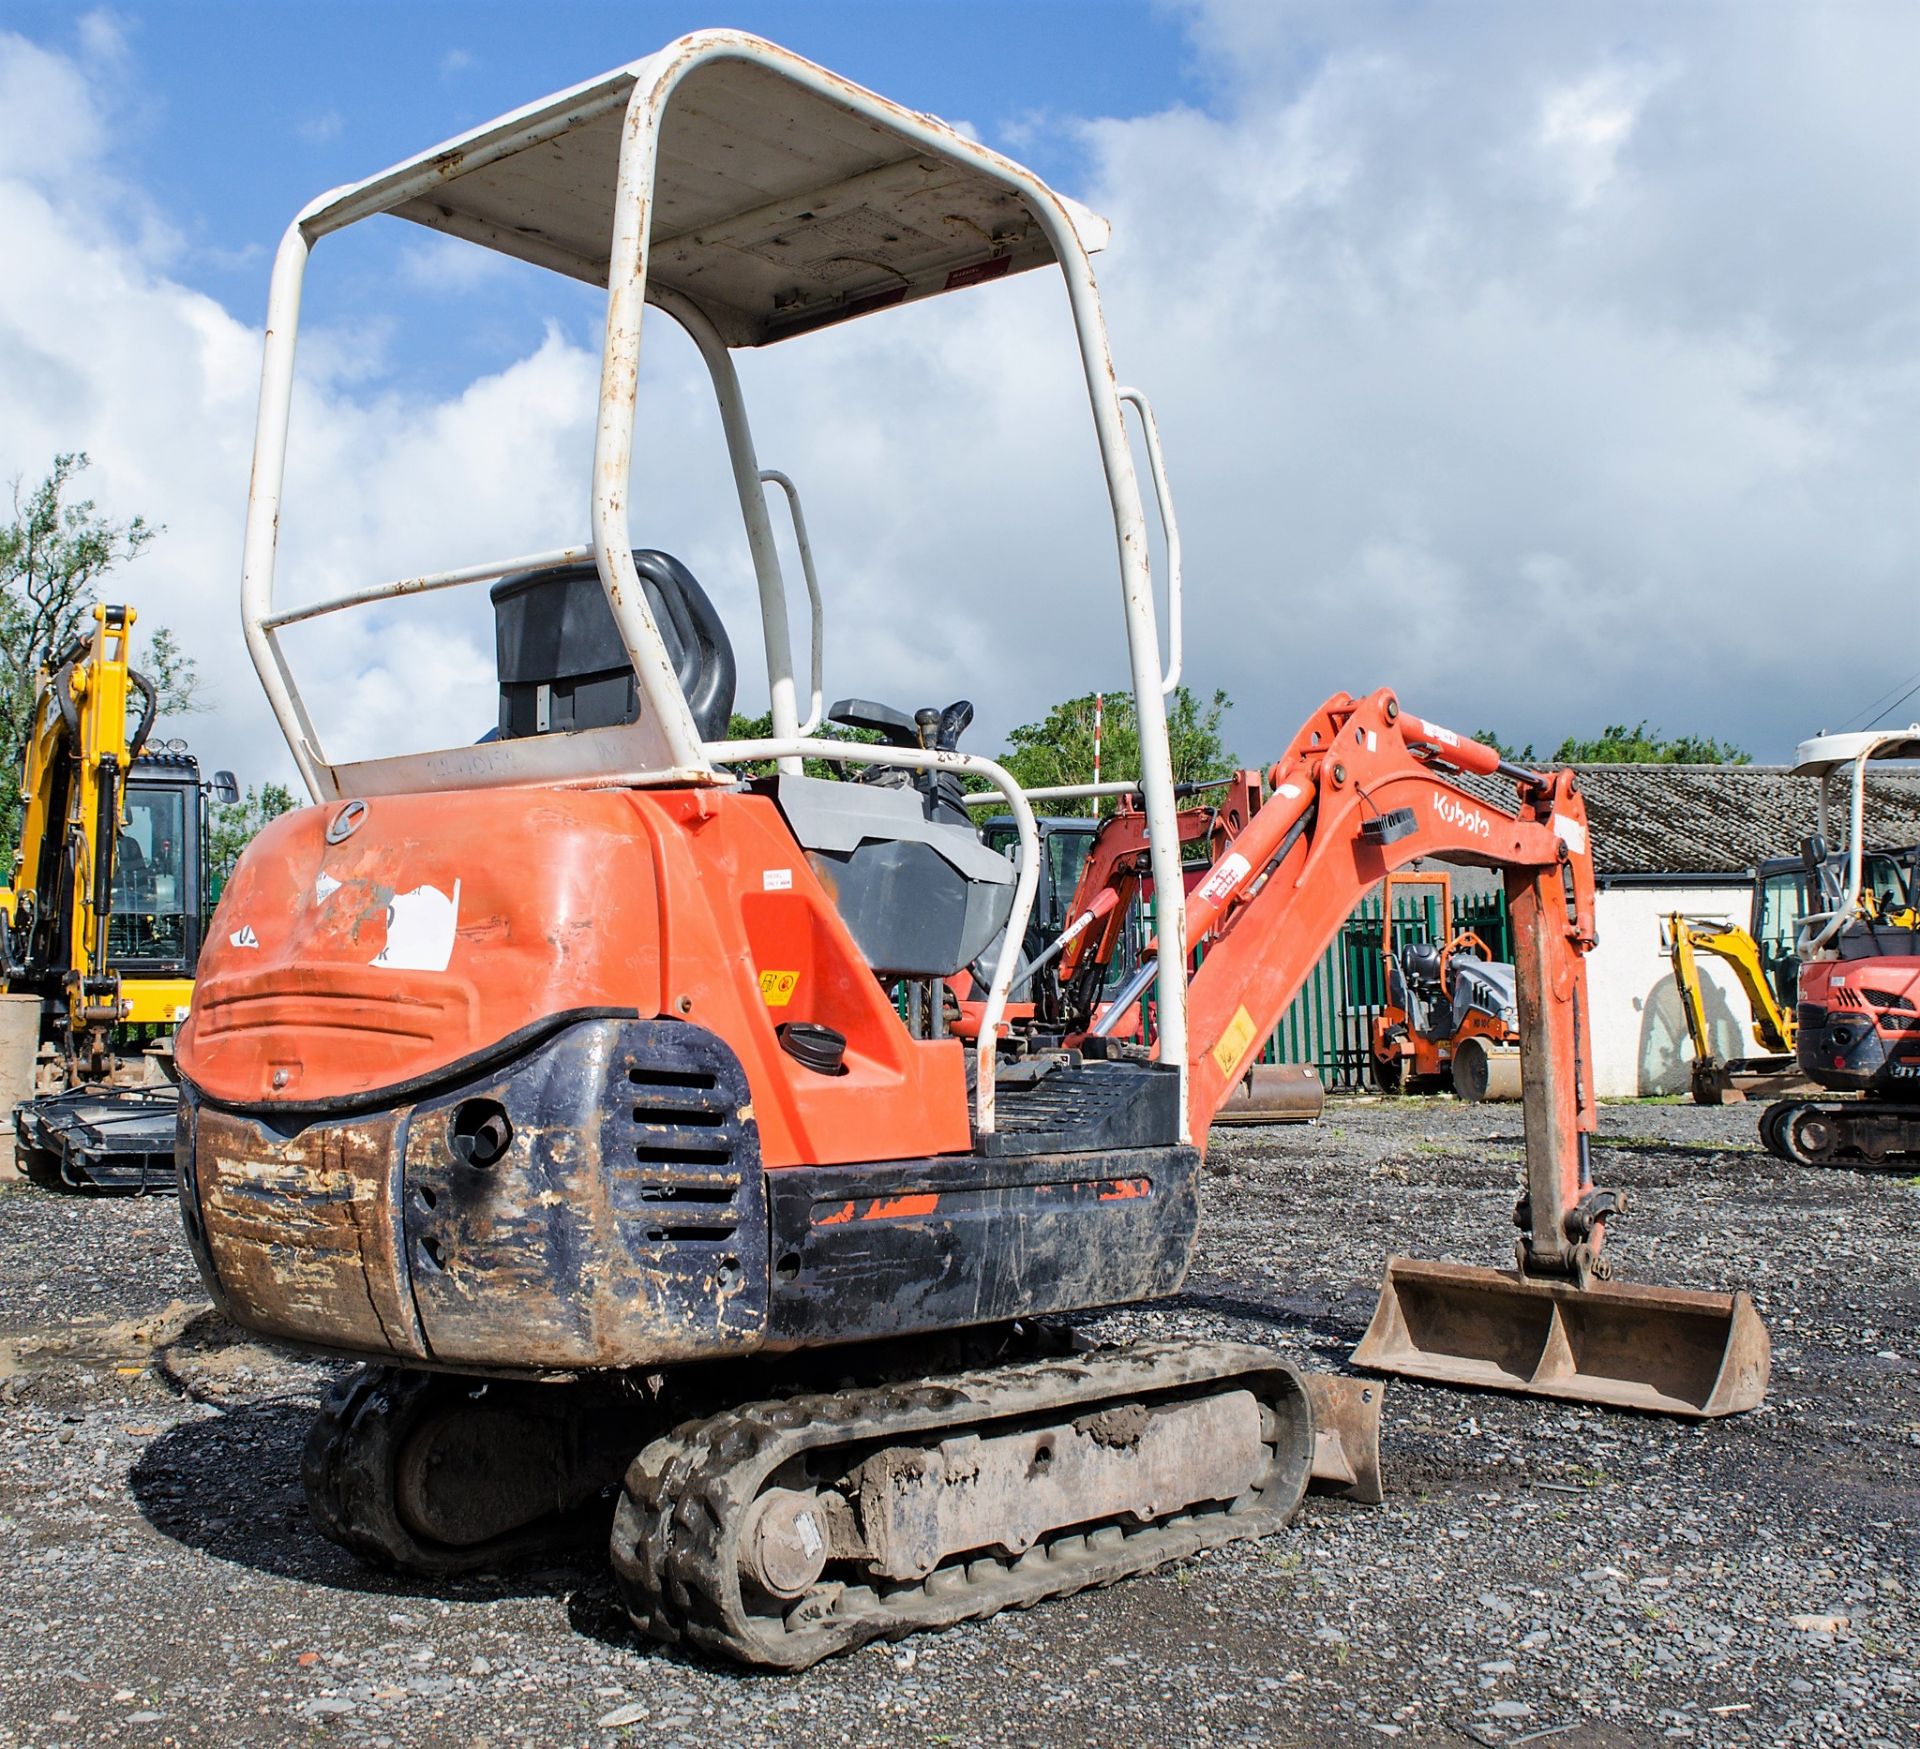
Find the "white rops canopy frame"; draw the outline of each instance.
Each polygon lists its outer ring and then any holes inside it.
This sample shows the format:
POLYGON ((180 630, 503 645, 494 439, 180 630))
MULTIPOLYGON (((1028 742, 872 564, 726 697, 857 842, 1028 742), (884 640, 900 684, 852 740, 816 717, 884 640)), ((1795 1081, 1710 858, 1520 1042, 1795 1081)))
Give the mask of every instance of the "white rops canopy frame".
POLYGON ((1817 830, 1830 847, 1833 842, 1832 780, 1843 770, 1851 774, 1846 818, 1847 884, 1832 910, 1810 912, 1802 919, 1796 949, 1805 958, 1830 954, 1832 941, 1858 913, 1863 876, 1867 768, 1872 763, 1920 761, 1920 723, 1899 729, 1818 735, 1798 745, 1793 773, 1817 778, 1817 830))
POLYGON ((1037 879, 1038 843, 1028 800, 1000 765, 977 757, 810 740, 821 714, 821 604, 798 494, 786 476, 759 466, 730 352, 1052 263, 1064 277, 1113 516, 1155 881, 1161 1057, 1186 1073, 1184 892, 1163 697, 1177 681, 1180 657, 1179 539, 1150 410, 1139 392, 1118 386, 1089 256, 1106 242, 1106 224, 1007 158, 763 40, 733 31, 704 31, 310 203, 285 234, 274 264, 243 564, 242 603, 248 648, 303 778, 317 800, 488 786, 702 784, 731 781, 726 763, 771 757, 796 770, 801 756, 976 771, 1004 795, 1019 829, 1020 863, 1013 910, 981 1026, 976 1124, 993 1128, 992 1052, 1037 879), (393 581, 276 613, 273 583, 299 311, 307 257, 320 237, 387 212, 607 289, 607 312, 590 501, 591 543, 393 581), (592 557, 637 678, 642 709, 633 724, 353 762, 327 759, 280 646, 283 627, 343 609, 592 557), (690 335, 711 375, 758 584, 773 735, 755 742, 702 742, 633 566, 629 503, 643 311, 650 303, 690 335), (810 707, 801 718, 781 567, 765 496, 770 483, 788 498, 811 601, 810 707), (1169 556, 1169 661, 1162 670, 1145 517, 1122 410, 1130 402, 1141 417, 1169 556))

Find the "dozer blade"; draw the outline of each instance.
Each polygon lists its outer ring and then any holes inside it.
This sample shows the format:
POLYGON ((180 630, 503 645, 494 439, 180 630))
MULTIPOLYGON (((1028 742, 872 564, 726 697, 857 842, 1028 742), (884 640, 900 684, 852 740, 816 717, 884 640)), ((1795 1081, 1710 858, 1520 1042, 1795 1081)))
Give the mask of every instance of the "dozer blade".
POLYGON ((1216 1125, 1309 1122, 1320 1118, 1324 1104, 1324 1090, 1317 1069, 1311 1064, 1258 1064, 1245 1076, 1212 1120, 1216 1125))
POLYGON ((1768 1334, 1748 1296, 1605 1282, 1583 1288, 1484 1268, 1391 1258, 1374 1316, 1352 1359, 1356 1366, 1415 1378, 1693 1418, 1718 1417, 1755 1408, 1764 1398, 1771 1358, 1768 1334))
POLYGON ((1382 1383, 1340 1375, 1311 1373, 1302 1375, 1312 1407, 1315 1442, 1309 1485, 1312 1492, 1340 1496, 1362 1504, 1378 1504, 1384 1498, 1379 1448, 1380 1426, 1385 1387, 1382 1383))

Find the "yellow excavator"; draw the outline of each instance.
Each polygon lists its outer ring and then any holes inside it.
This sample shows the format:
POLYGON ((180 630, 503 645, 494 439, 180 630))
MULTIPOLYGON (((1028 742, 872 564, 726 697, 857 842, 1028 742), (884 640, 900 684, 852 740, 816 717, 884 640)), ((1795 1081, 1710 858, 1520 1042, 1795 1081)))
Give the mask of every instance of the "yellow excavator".
POLYGON ((205 906, 207 799, 237 800, 234 776, 223 770, 206 786, 185 743, 150 741, 159 700, 153 684, 129 665, 134 609, 102 604, 92 609, 93 626, 40 668, 21 775, 22 827, 8 885, 0 886, 0 989, 41 998, 32 1097, 14 1110, 16 1159, 35 1180, 102 1189, 171 1191, 176 1094, 171 1074, 171 1035, 189 1011, 205 906))
POLYGON ((1663 919, 1663 932, 1694 1053, 1690 1080, 1694 1102, 1709 1105, 1745 1101, 1752 1093, 1773 1096, 1801 1083, 1794 1056, 1794 1016, 1769 983, 1757 940, 1749 930, 1718 917, 1690 917, 1676 912, 1663 919), (1765 1055, 1730 1059, 1717 1054, 1706 1010, 1697 955, 1704 953, 1720 958, 1730 966, 1750 1006, 1752 1037, 1765 1055))
MULTIPOLYGON (((1691 1081, 1694 1102, 1704 1104, 1737 1103, 1754 1096, 1774 1098, 1814 1088, 1795 1059, 1798 964, 1795 944, 1821 864, 1845 878, 1845 858, 1828 853, 1816 839, 1796 855, 1765 859, 1755 866, 1750 924, 1744 929, 1722 916, 1666 915, 1661 920, 1663 949, 1668 953, 1694 1052, 1691 1081), (1721 1058, 1714 1045, 1696 956, 1705 952, 1729 964, 1750 1006, 1752 1037, 1764 1056, 1721 1058)), ((1911 849, 1870 849, 1863 854, 1859 907, 1867 919, 1912 927, 1906 896, 1906 869, 1914 854, 1911 849)))

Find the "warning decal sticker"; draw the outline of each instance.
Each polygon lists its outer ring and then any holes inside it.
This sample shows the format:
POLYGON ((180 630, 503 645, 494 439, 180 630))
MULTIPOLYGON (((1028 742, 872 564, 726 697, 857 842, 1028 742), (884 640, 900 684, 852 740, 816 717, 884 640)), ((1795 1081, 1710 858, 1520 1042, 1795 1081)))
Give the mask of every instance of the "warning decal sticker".
POLYGON ((1245 1006, 1240 1005, 1211 1053, 1222 1074, 1230 1080, 1234 1077, 1244 1057, 1254 1042, 1255 1025, 1245 1006))

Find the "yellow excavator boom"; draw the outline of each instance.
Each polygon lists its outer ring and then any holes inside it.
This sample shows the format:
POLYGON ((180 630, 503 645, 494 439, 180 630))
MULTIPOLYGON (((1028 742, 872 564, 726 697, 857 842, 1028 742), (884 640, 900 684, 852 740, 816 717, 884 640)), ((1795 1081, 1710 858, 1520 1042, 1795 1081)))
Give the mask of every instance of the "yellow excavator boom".
MULTIPOLYGON (((61 947, 69 1034, 130 1020, 107 959, 116 849, 124 825, 126 775, 151 726, 156 702, 151 685, 130 670, 129 650, 136 613, 130 606, 94 606, 94 630, 40 670, 22 777, 22 832, 10 887, 0 890, 0 906, 13 936, 38 923, 61 947), (130 731, 129 708, 137 691, 143 698, 142 720, 130 731)), ((174 979, 188 990, 140 991, 142 1018, 172 1025, 184 1012, 192 982, 174 979)))
POLYGON ((1780 1004, 1766 978, 1757 943, 1746 929, 1717 918, 1695 918, 1673 913, 1666 920, 1673 970, 1697 1058, 1712 1054, 1695 954, 1705 952, 1723 959, 1732 969, 1750 1005, 1753 1041, 1765 1052, 1790 1054, 1794 1048, 1794 1016, 1780 1004))

